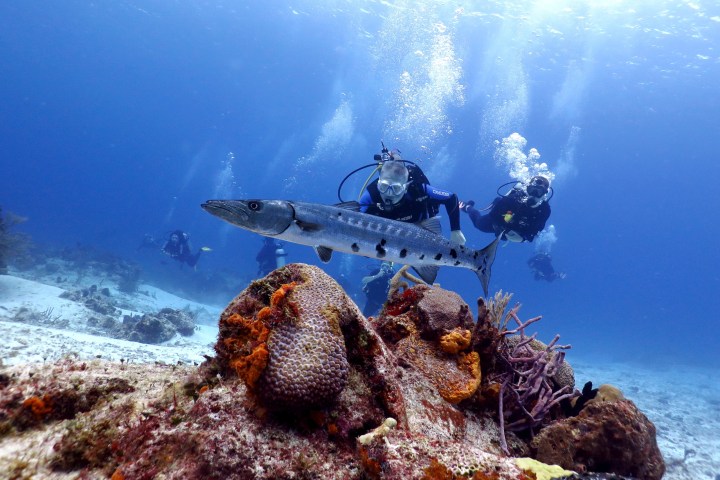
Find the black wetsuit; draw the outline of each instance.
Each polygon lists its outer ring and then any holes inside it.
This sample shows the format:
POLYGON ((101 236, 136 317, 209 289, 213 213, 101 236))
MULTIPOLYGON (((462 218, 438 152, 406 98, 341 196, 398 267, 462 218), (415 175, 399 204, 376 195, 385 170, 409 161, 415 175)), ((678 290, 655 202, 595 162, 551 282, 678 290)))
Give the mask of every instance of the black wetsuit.
MULTIPOLYGON (((519 190, 513 190, 506 196, 497 197, 492 203, 489 213, 483 215, 473 207, 467 207, 467 212, 475 227, 484 232, 493 233, 497 236, 504 232, 513 231, 520 235, 524 241, 532 242, 536 235, 544 229, 551 212, 549 204, 545 201, 536 207, 532 207, 526 200, 527 196, 519 190)), ((508 239, 503 235, 503 240, 508 239)))
MULTIPOLYGON (((366 295, 366 302, 362 312, 366 317, 370 316, 377 315, 386 301, 388 296, 389 288, 389 283, 394 273, 392 269, 383 270, 383 274, 367 283, 363 288, 366 295)), ((379 267, 369 274, 372 276, 378 275, 381 271, 379 267)))
POLYGON ((256 261, 258 264, 258 268, 257 275, 264 277, 274 270, 278 268, 277 263, 277 250, 283 247, 272 238, 266 238, 260 250, 256 256, 256 261))
POLYGON ((534 273, 534 280, 543 280, 551 282, 558 278, 563 278, 564 275, 555 271, 552 265, 552 260, 550 255, 546 253, 538 253, 527 261, 528 265, 534 273))
POLYGON ((360 211, 385 218, 406 222, 415 223, 436 216, 439 211, 439 205, 444 205, 447 210, 451 231, 460 230, 460 220, 457 195, 453 193, 433 187, 427 184, 412 184, 399 202, 389 209, 385 206, 377 186, 377 179, 367 187, 360 199, 360 211))
POLYGON ((189 236, 187 233, 176 231, 171 235, 177 235, 179 239, 178 243, 173 243, 169 238, 161 250, 175 260, 181 263, 186 263, 191 267, 195 267, 202 252, 200 249, 196 254, 192 254, 189 242, 189 236))

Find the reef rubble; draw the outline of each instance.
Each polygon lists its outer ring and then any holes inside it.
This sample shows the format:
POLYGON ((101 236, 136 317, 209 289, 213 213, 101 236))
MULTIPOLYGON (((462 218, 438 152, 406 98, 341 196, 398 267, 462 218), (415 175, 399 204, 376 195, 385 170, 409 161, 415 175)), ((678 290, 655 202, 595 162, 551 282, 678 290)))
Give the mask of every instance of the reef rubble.
POLYGON ((661 479, 665 468, 657 445, 654 427, 629 399, 608 387, 575 389, 571 370, 555 340, 546 345, 524 334, 531 321, 519 321, 517 308, 504 312, 507 296, 479 302, 477 318, 457 294, 435 287, 419 285, 394 292, 377 318, 365 318, 339 285, 318 267, 292 263, 251 284, 233 300, 220 316, 216 354, 201 365, 130 364, 68 357, 53 364, 29 364, 6 367, 0 373, 0 473, 0 478, 220 479, 464 479, 619 478, 661 479), (513 317, 520 325, 512 331, 506 326, 513 317))

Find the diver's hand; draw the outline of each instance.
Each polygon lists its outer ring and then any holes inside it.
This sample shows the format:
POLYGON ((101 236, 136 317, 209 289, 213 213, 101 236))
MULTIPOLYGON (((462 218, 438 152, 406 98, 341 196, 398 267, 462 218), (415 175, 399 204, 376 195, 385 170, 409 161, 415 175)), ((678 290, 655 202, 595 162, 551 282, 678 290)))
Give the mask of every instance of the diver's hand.
POLYGON ((374 280, 375 280, 376 277, 374 276, 366 276, 362 278, 362 285, 364 289, 367 285, 369 283, 374 280))
POLYGON ((461 210, 465 212, 467 212, 468 208, 473 207, 475 203, 475 202, 471 200, 467 202, 459 201, 458 205, 461 210))
POLYGON ((461 245, 465 245, 466 241, 466 239, 464 235, 461 230, 452 230, 450 236, 450 240, 455 243, 461 245))

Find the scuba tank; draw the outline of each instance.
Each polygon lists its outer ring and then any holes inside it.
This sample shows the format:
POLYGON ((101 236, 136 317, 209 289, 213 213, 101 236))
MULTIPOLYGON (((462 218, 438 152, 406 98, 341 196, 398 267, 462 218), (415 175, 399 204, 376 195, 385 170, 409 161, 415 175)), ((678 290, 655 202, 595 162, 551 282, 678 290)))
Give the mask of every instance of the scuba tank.
POLYGON ((276 264, 276 268, 280 268, 286 265, 286 262, 285 258, 287 254, 283 248, 282 245, 278 244, 278 246, 275 251, 276 264))

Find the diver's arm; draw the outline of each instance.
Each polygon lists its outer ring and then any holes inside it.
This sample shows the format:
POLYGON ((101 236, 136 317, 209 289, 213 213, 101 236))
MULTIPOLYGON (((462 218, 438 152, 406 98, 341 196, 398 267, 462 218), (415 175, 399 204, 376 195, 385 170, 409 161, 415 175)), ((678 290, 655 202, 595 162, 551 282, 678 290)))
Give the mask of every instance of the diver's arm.
POLYGON ((366 189, 363 193, 359 200, 360 209, 359 210, 360 212, 367 213, 368 208, 373 204, 373 202, 369 191, 366 189))
POLYGON ((501 197, 497 197, 491 204, 491 210, 488 214, 482 215, 480 211, 469 205, 465 210, 470 218, 474 226, 480 231, 488 233, 495 233, 495 230, 493 226, 493 213, 495 211, 498 201, 501 197))
POLYGON ((437 188, 427 184, 423 185, 425 192, 431 200, 444 205, 448 214, 450 225, 450 230, 453 231, 460 230, 460 212, 458 204, 458 198, 456 194, 448 191, 437 188))

